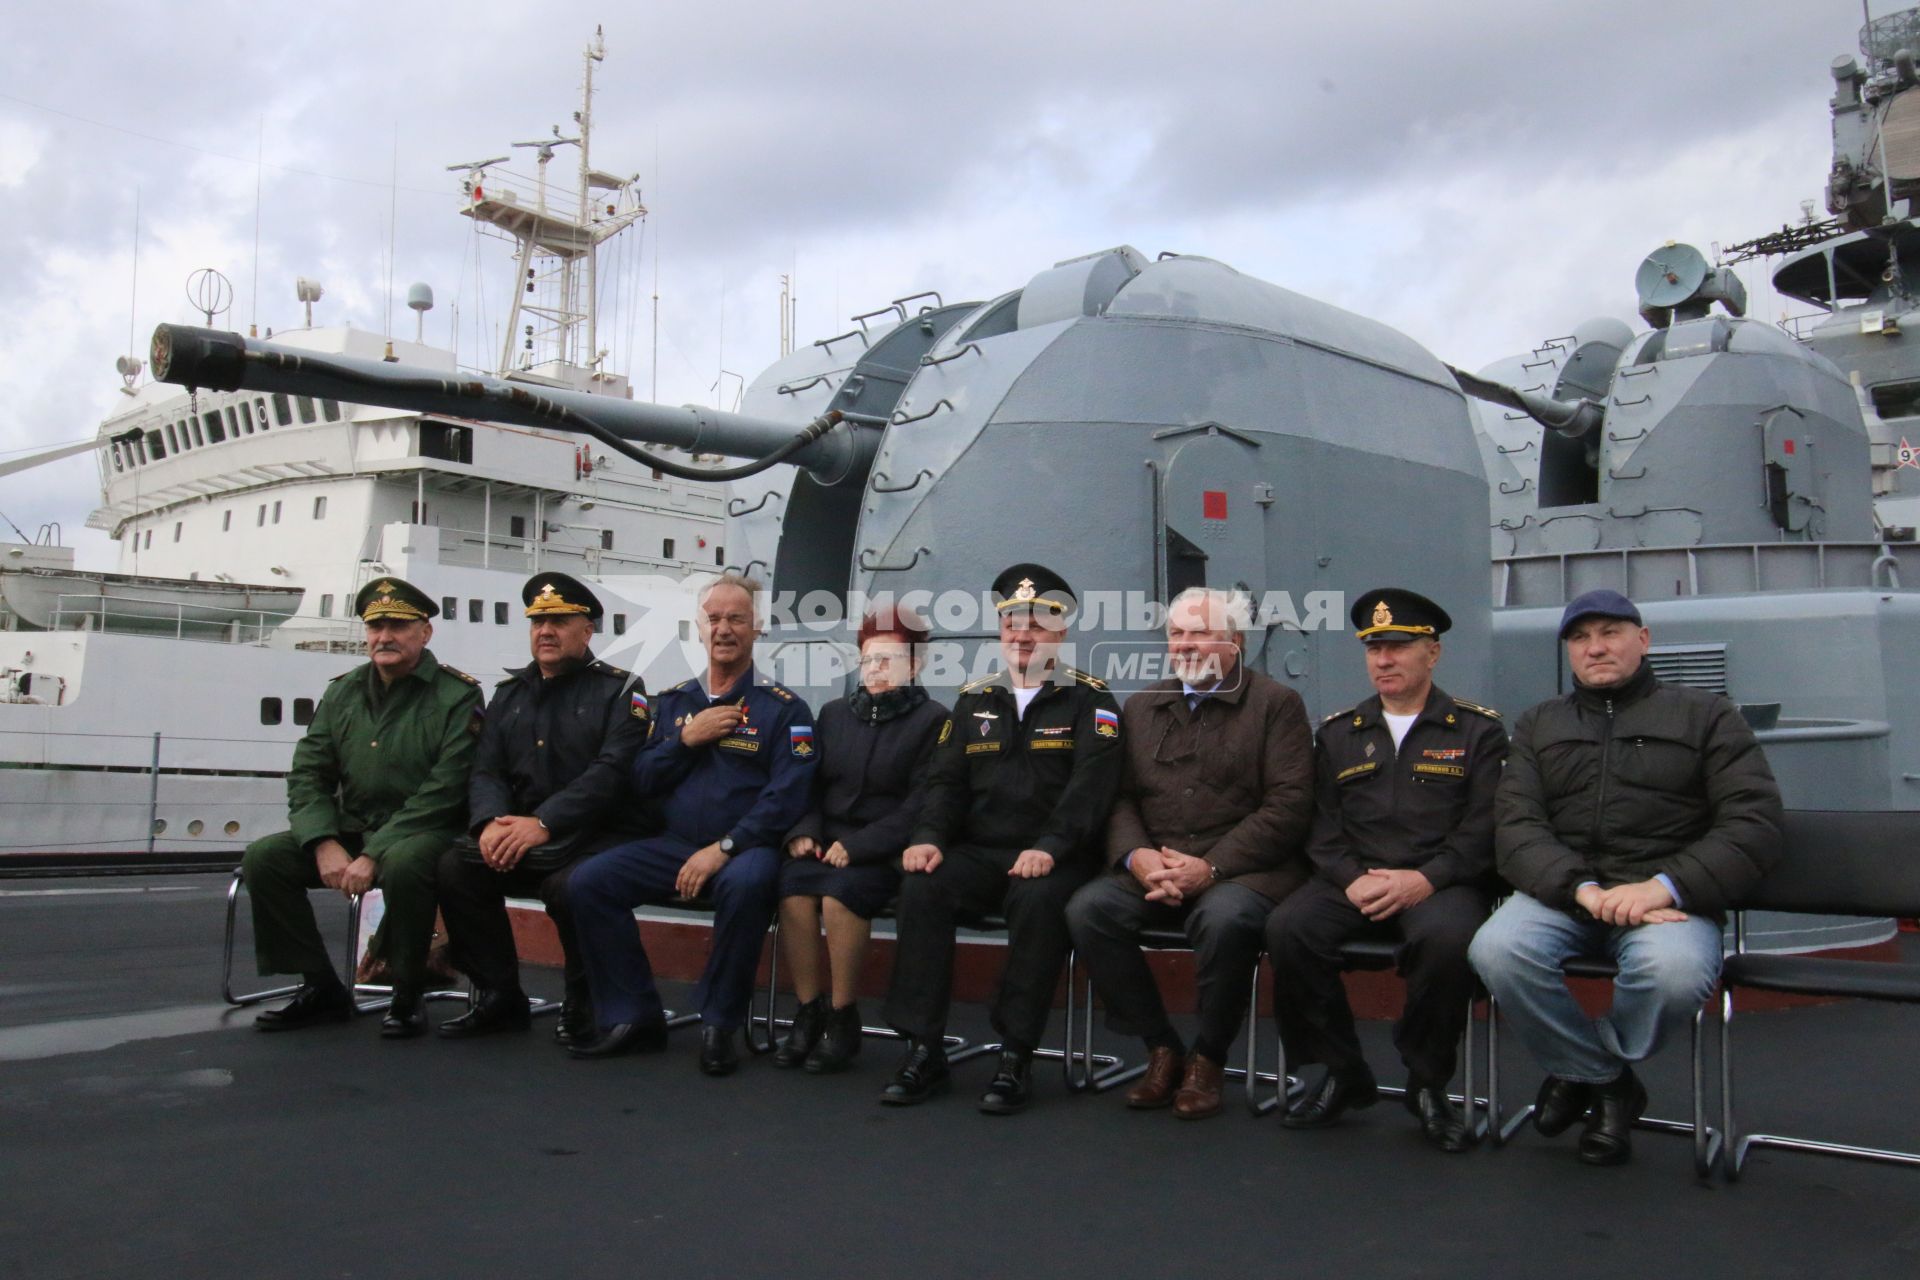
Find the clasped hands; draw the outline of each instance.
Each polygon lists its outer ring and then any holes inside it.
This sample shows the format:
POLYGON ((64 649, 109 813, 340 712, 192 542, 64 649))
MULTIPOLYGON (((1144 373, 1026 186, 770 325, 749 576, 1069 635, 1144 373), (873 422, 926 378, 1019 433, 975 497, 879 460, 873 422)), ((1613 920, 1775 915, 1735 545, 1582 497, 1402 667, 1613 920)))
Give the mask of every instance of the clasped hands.
MULTIPOLYGON (((1008 872, 1009 876, 1015 878, 1039 878, 1050 874, 1056 862, 1051 854, 1039 849, 1025 849, 1020 852, 1008 872)), ((937 845, 924 843, 909 846, 902 855, 902 869, 908 873, 932 873, 944 859, 944 855, 937 845)))
POLYGON ((378 864, 366 855, 352 856, 338 840, 327 838, 318 842, 314 849, 316 867, 322 884, 349 897, 367 892, 373 887, 377 878, 378 864))
POLYGON ((790 857, 798 858, 815 857, 831 866, 843 868, 850 864, 850 854, 842 842, 836 841, 823 848, 814 837, 801 835, 795 837, 787 843, 787 851, 790 857))
POLYGON ((1137 848, 1129 857, 1127 865, 1130 872, 1146 890, 1145 900, 1170 905, 1177 905, 1205 891, 1213 882, 1213 866, 1204 859, 1163 846, 1137 848))
POLYGON ((1603 889, 1596 884, 1583 885, 1576 892, 1576 902, 1595 919, 1612 926, 1633 926, 1684 921, 1690 917, 1675 906, 1671 893, 1657 878, 1603 889))

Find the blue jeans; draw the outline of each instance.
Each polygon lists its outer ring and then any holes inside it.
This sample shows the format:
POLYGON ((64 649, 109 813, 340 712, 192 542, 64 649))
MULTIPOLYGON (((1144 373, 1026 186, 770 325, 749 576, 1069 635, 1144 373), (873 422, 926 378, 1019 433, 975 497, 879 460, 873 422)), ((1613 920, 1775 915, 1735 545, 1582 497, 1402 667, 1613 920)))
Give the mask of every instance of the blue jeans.
POLYGON ((1525 894, 1516 893, 1496 910, 1472 941, 1468 959, 1538 1062, 1553 1076, 1574 1082, 1603 1083, 1617 1079, 1628 1066, 1651 1056, 1672 1032, 1685 1028, 1717 985, 1722 956, 1722 927, 1710 919, 1693 917, 1681 922, 1618 928, 1551 909, 1525 894), (1588 1018, 1567 988, 1560 965, 1570 956, 1609 956, 1618 966, 1612 1009, 1599 1019, 1588 1018))

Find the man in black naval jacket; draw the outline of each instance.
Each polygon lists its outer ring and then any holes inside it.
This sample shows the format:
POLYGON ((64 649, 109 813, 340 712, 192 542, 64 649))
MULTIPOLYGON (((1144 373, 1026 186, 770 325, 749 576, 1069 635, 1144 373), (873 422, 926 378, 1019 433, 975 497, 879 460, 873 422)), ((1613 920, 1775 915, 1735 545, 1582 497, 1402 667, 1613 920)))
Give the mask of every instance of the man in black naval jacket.
POLYGON ((1289 1067, 1324 1062, 1327 1076, 1281 1117, 1287 1129, 1316 1129, 1377 1100, 1377 1084, 1363 1056, 1340 975, 1339 948, 1356 936, 1393 939, 1407 992, 1393 1040, 1409 1073, 1405 1099, 1430 1145, 1451 1153, 1470 1146, 1469 1130, 1447 1093, 1474 986, 1467 951, 1491 904, 1495 796, 1508 746, 1497 712, 1444 693, 1431 678, 1451 619, 1438 604, 1407 589, 1387 588, 1360 595, 1351 614, 1376 694, 1322 722, 1315 747, 1316 813, 1307 848, 1316 875, 1269 916, 1266 940, 1276 976, 1276 1010, 1289 1067))
POLYGON ((961 690, 949 729, 937 743, 914 841, 904 852, 894 976, 884 1016, 908 1041, 908 1051, 880 1101, 899 1106, 923 1101, 949 1080, 943 1040, 950 999, 956 924, 961 914, 1003 914, 1009 931, 1006 959, 990 1015, 1004 1046, 997 1071, 979 1105, 988 1114, 1012 1114, 1030 1103, 1030 1058, 1043 1033, 1062 966, 1072 946, 1064 911, 1074 892, 1099 868, 1102 837, 1123 770, 1118 704, 1100 681, 1055 662, 1073 602, 1065 580, 1038 564, 1017 564, 993 583, 1004 668, 961 690))
POLYGON ((628 788, 632 758, 646 738, 650 709, 644 684, 634 675, 596 659, 589 648, 604 608, 590 588, 564 573, 545 573, 529 578, 522 589, 533 661, 498 684, 489 709, 469 787, 469 833, 442 854, 439 871, 441 903, 456 965, 471 977, 476 987, 472 1010, 439 1026, 439 1035, 456 1038, 528 1027, 530 1004, 519 983, 516 950, 505 906, 506 895, 538 895, 557 929, 565 961, 566 997, 554 1035, 563 1045, 592 1038, 594 1026, 567 898, 568 878, 584 858, 649 832, 628 788))

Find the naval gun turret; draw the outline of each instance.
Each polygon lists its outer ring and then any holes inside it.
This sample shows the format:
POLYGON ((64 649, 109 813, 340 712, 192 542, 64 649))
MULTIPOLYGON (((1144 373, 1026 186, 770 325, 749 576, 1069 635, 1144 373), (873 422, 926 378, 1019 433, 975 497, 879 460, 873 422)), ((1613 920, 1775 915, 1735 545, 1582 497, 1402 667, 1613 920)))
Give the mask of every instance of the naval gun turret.
POLYGON ((1346 630, 1346 599, 1382 582, 1414 581, 1453 611, 1448 678, 1462 690, 1487 688, 1490 621, 1485 602, 1487 493, 1466 401, 1440 360, 1395 330, 1197 257, 1148 258, 1125 246, 1056 264, 1004 295, 976 304, 904 299, 872 331, 802 347, 754 381, 740 414, 636 404, 499 381, 322 357, 228 334, 164 327, 154 338, 154 376, 175 383, 320 395, 414 410, 587 432, 630 449, 642 441, 749 459, 709 477, 733 482, 729 559, 770 582, 777 608, 763 651, 772 673, 817 698, 840 692, 849 634, 807 624, 852 600, 920 595, 961 668, 933 671, 936 686, 973 677, 991 654, 994 617, 977 602, 1006 564, 1041 559, 1069 579, 1083 600, 1072 662, 1126 691, 1161 675, 1164 646, 1153 608, 1189 585, 1244 589, 1257 606, 1249 660, 1299 689, 1311 707, 1330 712, 1365 690, 1346 630))

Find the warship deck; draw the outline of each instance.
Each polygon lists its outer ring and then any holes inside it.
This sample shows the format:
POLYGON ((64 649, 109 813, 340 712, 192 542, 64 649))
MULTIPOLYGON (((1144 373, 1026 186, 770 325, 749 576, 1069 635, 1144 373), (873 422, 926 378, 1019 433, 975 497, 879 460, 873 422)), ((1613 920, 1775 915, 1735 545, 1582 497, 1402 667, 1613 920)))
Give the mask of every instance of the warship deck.
MULTIPOLYGON (((873 1041, 851 1074, 815 1079, 750 1059, 735 1078, 711 1081, 695 1072, 696 1037, 683 1031, 665 1056, 579 1064, 560 1055, 545 1032, 466 1043, 378 1041, 373 1019, 268 1038, 217 1000, 223 875, 0 881, 0 1268, 8 1277, 516 1275, 1103 1275, 1610 1276, 1654 1270, 1677 1276, 1903 1277, 1920 1274, 1919 1184, 1910 1170, 1760 1150, 1737 1186, 1695 1181, 1686 1140, 1643 1133, 1629 1168, 1593 1171, 1575 1162, 1570 1138, 1550 1143, 1526 1131, 1507 1148, 1447 1158, 1420 1145, 1409 1118, 1391 1101, 1324 1133, 1295 1134, 1237 1108, 1202 1124, 1125 1110, 1117 1096, 1071 1097, 1043 1063, 1039 1103, 1017 1119, 982 1117, 970 1104, 990 1065, 962 1064, 954 1093, 918 1109, 886 1110, 873 1101, 897 1048, 873 1041)), ((1837 1004, 1743 1016, 1739 1046, 1743 1115, 1762 1128, 1901 1147, 1920 1147, 1920 1120, 1907 1105, 1920 1056, 1920 1017, 1898 1008, 1837 1004)), ((1685 1111, 1685 1054, 1670 1051, 1647 1069, 1657 1114, 1685 1111)), ((1538 1076, 1507 1036, 1510 1092, 1529 1093, 1538 1076)), ((1364 1027, 1376 1065, 1391 1063, 1384 1025, 1364 1027)), ((957 1031, 985 1031, 980 1010, 962 1007, 957 1031)), ((540 970, 530 985, 552 994, 558 975, 540 970)))

